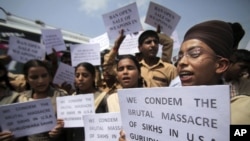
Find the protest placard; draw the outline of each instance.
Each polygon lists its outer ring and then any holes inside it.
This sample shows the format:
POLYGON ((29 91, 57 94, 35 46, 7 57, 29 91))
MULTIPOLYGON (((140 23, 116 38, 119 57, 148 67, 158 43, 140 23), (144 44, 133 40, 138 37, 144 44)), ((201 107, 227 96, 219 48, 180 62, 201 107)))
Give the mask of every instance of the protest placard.
POLYGON ((89 43, 93 43, 92 44, 96 43, 100 44, 100 51, 102 51, 106 49, 109 49, 110 47, 109 39, 107 33, 107 32, 103 34, 94 38, 91 38, 89 41, 89 43))
POLYGON ((55 84, 61 85, 62 83, 67 82, 67 84, 69 84, 73 87, 74 87, 75 71, 74 73, 75 69, 73 67, 64 63, 60 62, 58 68, 54 77, 53 82, 55 84))
POLYGON ((150 88, 122 89, 117 90, 120 103, 122 123, 122 126, 126 133, 126 136, 129 141, 146 140, 162 141, 166 140, 177 141, 192 141, 196 140, 219 141, 229 141, 230 109, 230 100, 229 85, 219 85, 217 86, 192 86, 180 87, 150 88))
POLYGON ((52 48, 54 48, 56 52, 61 51, 62 51, 66 50, 66 46, 60 29, 41 29, 42 35, 42 39, 44 46, 45 44, 47 54, 49 54, 53 53, 52 48))
POLYGON ((61 97, 57 97, 57 112, 58 118, 60 118, 64 120, 64 126, 65 128, 78 127, 84 127, 84 123, 83 118, 84 115, 90 115, 95 113, 94 106, 94 98, 93 94, 78 94, 80 95, 67 96, 61 97))
POLYGON ((56 120, 55 113, 52 106, 50 97, 45 99, 38 100, 27 102, 0 106, 0 115, 1 127, 3 131, 11 131, 16 138, 24 136, 32 135, 34 134, 41 133, 52 130, 55 126, 56 124, 56 120))
POLYGON ((25 63, 30 60, 33 59, 44 60, 46 52, 45 53, 45 48, 42 44, 29 40, 14 36, 11 36, 9 40, 9 47, 8 52, 7 54, 11 56, 12 60, 14 60, 21 63, 25 63))
POLYGON ((88 62, 95 66, 98 65, 100 65, 101 61, 100 44, 94 43, 96 44, 82 44, 70 45, 71 58, 72 64, 73 67, 77 66, 80 63, 84 62, 88 62))
POLYGON ((103 19, 105 26, 107 32, 110 39, 110 40, 115 39, 119 36, 119 33, 123 28, 125 36, 127 34, 128 34, 141 31, 143 29, 141 24, 137 6, 135 2, 128 5, 103 15, 103 19))
POLYGON ((119 55, 130 54, 134 54, 139 52, 138 45, 138 39, 139 37, 143 31, 142 31, 135 33, 127 34, 125 38, 120 46, 119 51, 119 55))
POLYGON ((121 125, 121 118, 120 113, 103 113, 99 114, 91 115, 86 115, 84 116, 85 134, 85 140, 88 141, 99 141, 97 140, 106 141, 118 141, 119 136, 119 132, 120 132, 122 128, 121 125))
POLYGON ((160 25, 161 29, 161 31, 170 36, 175 29, 181 17, 176 13, 169 9, 163 6, 158 4, 151 1, 149 5, 149 6, 146 17, 145 22, 146 23, 152 26, 157 28, 158 25, 160 25))

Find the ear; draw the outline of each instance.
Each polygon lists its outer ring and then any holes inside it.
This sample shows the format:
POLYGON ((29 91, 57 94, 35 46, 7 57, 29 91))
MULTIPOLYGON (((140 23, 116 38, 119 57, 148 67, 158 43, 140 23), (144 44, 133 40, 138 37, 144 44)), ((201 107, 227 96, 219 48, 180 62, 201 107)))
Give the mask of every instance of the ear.
POLYGON ((224 58, 219 58, 217 61, 216 68, 216 72, 217 74, 221 74, 225 72, 226 72, 226 71, 228 68, 230 64, 230 61, 228 59, 224 58))

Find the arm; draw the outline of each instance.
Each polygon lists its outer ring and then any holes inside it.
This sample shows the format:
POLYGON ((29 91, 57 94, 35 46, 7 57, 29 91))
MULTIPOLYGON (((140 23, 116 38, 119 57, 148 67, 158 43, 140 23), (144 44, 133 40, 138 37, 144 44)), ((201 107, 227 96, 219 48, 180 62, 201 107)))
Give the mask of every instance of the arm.
POLYGON ((158 33, 160 34, 158 34, 159 36, 160 41, 159 41, 162 46, 163 44, 162 51, 162 55, 161 59, 165 62, 171 63, 171 59, 173 50, 173 39, 172 39, 168 36, 165 34, 158 33))
POLYGON ((114 61, 115 63, 115 58, 118 54, 118 51, 121 44, 125 37, 124 32, 122 29, 120 35, 118 38, 119 39, 116 39, 114 46, 110 51, 108 54, 104 55, 104 57, 103 70, 108 72, 113 71, 115 65, 114 61))
POLYGON ((157 26, 157 30, 156 32, 158 33, 159 39, 159 43, 163 46, 162 49, 162 55, 161 59, 165 62, 171 63, 172 54, 173 50, 173 41, 174 43, 173 39, 172 39, 168 36, 166 34, 162 34, 160 29, 160 25, 157 26))

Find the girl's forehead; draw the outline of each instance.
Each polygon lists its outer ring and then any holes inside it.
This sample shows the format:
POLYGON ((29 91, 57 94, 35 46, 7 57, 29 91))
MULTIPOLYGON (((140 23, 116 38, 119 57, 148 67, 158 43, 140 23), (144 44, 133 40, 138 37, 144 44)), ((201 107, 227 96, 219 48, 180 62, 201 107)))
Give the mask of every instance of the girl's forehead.
POLYGON ((203 50, 207 50, 213 52, 213 51, 207 44, 200 40, 196 39, 191 39, 189 40, 188 40, 182 43, 181 46, 180 50, 181 52, 190 50, 191 49, 197 47, 201 48, 203 50))

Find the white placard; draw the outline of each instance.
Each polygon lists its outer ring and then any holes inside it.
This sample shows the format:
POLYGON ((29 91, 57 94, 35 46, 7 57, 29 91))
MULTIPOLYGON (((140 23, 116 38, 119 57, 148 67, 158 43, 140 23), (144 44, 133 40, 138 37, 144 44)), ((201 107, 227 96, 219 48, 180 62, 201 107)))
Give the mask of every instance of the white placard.
POLYGON ((60 29, 41 29, 42 35, 42 39, 44 46, 45 44, 47 54, 49 54, 53 53, 52 48, 54 48, 58 53, 58 51, 62 51, 66 50, 66 46, 60 29))
POLYGON ((25 63, 30 60, 34 59, 43 60, 45 59, 45 48, 42 44, 29 40, 14 36, 11 36, 9 40, 9 47, 8 52, 7 54, 11 56, 12 59, 16 61, 21 63, 25 63))
POLYGON ((64 121, 64 126, 65 128, 78 127, 84 127, 84 123, 83 118, 84 115, 90 115, 95 113, 94 106, 94 98, 93 94, 78 94, 80 95, 67 96, 61 97, 57 97, 57 112, 58 118, 63 119, 64 121))
POLYGON ((120 113, 104 113, 102 114, 88 115, 84 116, 85 134, 85 140, 88 141, 118 141, 119 135, 120 137, 119 133, 121 130, 121 117, 120 113))
POLYGON ((98 44, 78 44, 74 45, 70 45, 71 56, 72 66, 74 67, 78 65, 80 63, 84 62, 88 62, 95 66, 100 65, 101 61, 100 45, 98 44))
POLYGON ((157 28, 158 25, 160 25, 161 29, 161 31, 170 36, 175 29, 181 17, 178 14, 163 6, 155 3, 151 1, 149 5, 149 6, 146 17, 145 22, 146 23, 152 26, 157 28))
POLYGON ((45 99, 38 100, 27 102, 0 106, 0 115, 1 127, 3 131, 11 131, 14 135, 16 138, 24 136, 32 135, 34 134, 41 133, 52 130, 55 126, 56 124, 56 120, 55 113, 52 106, 50 97, 45 99))
POLYGON ((229 141, 230 133, 229 126, 230 128, 230 100, 229 85, 219 85, 217 86, 198 86, 174 87, 130 89, 118 89, 118 95, 120 103, 122 121, 122 125, 126 133, 126 136, 129 141, 136 141, 139 137, 143 140, 154 140, 163 141, 167 140, 176 141, 199 140, 210 141, 229 141))
POLYGON ((105 33, 101 35, 96 37, 89 40, 89 42, 93 44, 96 43, 100 44, 100 51, 102 51, 106 49, 109 49, 110 47, 110 45, 108 35, 109 34, 105 33))
POLYGON ((176 30, 175 31, 174 30, 171 36, 171 38, 172 38, 174 42, 173 45, 173 49, 180 49, 181 43, 178 37, 178 34, 176 30))
POLYGON ((75 69, 73 67, 67 64, 60 62, 58 68, 54 77, 53 82, 55 84, 61 85, 62 83, 67 82, 67 84, 69 84, 73 87, 74 87, 75 71, 74 73, 75 69))
POLYGON ((134 54, 139 52, 138 45, 138 39, 140 35, 143 32, 141 31, 137 33, 135 33, 127 34, 125 38, 120 46, 119 51, 119 55, 130 54, 134 54))
POLYGON ((140 31, 143 29, 141 23, 140 24, 140 19, 137 7, 136 2, 133 3, 128 5, 111 12, 107 13, 103 15, 103 19, 106 29, 107 32, 110 39, 116 39, 119 35, 119 33, 123 28, 125 36, 127 34, 128 34, 140 31))

